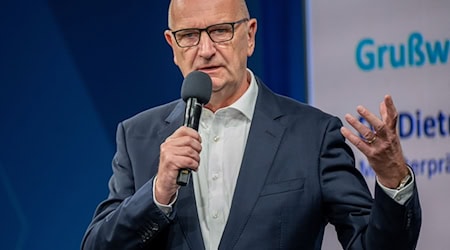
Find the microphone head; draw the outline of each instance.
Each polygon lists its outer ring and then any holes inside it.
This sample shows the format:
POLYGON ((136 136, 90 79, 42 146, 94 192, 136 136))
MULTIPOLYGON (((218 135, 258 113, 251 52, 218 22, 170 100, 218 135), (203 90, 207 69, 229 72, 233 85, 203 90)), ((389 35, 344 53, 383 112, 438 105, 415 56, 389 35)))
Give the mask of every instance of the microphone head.
POLYGON ((186 101, 190 98, 197 98, 197 101, 202 104, 207 104, 210 99, 212 91, 212 81, 209 75, 203 72, 199 71, 193 71, 186 76, 183 82, 181 90, 181 96, 184 101, 186 101))

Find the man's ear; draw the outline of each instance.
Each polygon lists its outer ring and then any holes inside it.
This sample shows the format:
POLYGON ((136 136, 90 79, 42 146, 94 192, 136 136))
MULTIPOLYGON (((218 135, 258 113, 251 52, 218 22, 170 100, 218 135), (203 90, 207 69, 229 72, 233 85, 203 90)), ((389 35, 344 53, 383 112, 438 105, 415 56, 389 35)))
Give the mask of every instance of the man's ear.
POLYGON ((166 41, 172 49, 173 54, 173 58, 175 65, 179 65, 177 63, 175 52, 175 46, 177 46, 176 41, 175 41, 173 36, 170 30, 165 30, 164 32, 164 36, 166 41))
POLYGON ((248 21, 248 49, 247 56, 249 57, 253 54, 255 47, 256 36, 257 28, 257 20, 254 18, 253 18, 248 21))

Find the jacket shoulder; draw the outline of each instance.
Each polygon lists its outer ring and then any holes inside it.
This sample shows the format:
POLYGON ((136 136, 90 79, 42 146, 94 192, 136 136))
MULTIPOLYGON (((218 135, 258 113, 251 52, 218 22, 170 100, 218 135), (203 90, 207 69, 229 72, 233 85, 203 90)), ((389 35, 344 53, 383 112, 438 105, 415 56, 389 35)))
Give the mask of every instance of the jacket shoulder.
POLYGON ((147 131, 154 131, 159 128, 163 127, 172 122, 177 122, 181 118, 184 111, 184 102, 180 99, 178 99, 169 103, 154 107, 143 111, 121 122, 126 132, 132 131, 137 134, 144 133, 147 131))
POLYGON ((309 104, 301 102, 292 98, 280 95, 276 95, 276 98, 280 106, 283 110, 287 119, 289 116, 289 120, 294 119, 296 120, 299 119, 303 122, 317 122, 321 123, 325 121, 334 120, 341 120, 335 116, 309 104))

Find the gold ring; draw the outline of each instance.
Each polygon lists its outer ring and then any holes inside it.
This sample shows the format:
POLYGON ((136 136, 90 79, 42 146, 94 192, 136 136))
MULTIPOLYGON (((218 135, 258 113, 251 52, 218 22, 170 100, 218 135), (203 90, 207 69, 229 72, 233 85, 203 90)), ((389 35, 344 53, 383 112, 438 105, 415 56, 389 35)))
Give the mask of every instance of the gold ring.
POLYGON ((374 143, 376 141, 377 137, 375 134, 373 138, 369 140, 368 138, 366 141, 369 145, 370 144, 374 143))

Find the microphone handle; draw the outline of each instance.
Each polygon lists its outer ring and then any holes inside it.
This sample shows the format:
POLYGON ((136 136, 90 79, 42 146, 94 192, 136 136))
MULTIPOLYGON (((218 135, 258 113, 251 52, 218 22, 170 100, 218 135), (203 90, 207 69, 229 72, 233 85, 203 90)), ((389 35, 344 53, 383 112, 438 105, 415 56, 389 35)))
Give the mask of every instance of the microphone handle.
MULTIPOLYGON (((198 102, 197 98, 188 98, 186 102, 185 116, 184 119, 183 125, 194 129, 198 132, 200 118, 202 110, 202 103, 198 102)), ((184 169, 180 169, 178 174, 176 183, 181 186, 186 186, 189 182, 191 174, 191 169, 187 168, 182 168, 184 169)))

